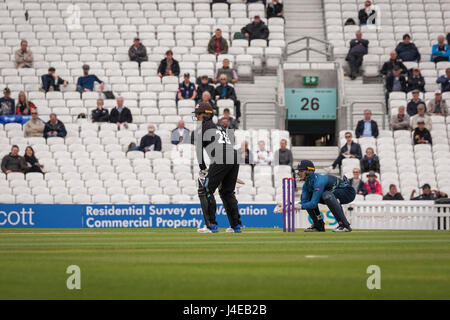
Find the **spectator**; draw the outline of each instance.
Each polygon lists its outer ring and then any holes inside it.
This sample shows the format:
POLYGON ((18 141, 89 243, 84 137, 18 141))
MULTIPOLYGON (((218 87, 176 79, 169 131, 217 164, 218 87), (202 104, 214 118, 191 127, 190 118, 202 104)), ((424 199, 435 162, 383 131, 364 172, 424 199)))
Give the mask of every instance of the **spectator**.
POLYGON ((407 73, 407 69, 406 67, 398 57, 396 51, 391 51, 390 56, 390 60, 389 60, 383 64, 382 68, 380 71, 381 74, 387 76, 391 74, 393 69, 396 67, 400 68, 403 71, 401 72, 405 74, 407 73))
POLYGON ((377 179, 376 174, 374 171, 370 171, 367 176, 368 178, 367 182, 365 184, 366 189, 369 195, 370 194, 377 194, 383 196, 382 192, 382 188, 381 185, 377 179))
POLYGON ((10 154, 7 155, 3 157, 2 161, 1 166, 2 171, 6 174, 8 174, 12 172, 24 172, 26 167, 26 164, 24 158, 19 155, 19 148, 17 145, 13 145, 10 154))
POLYGON ((418 90, 421 92, 425 92, 425 82, 424 78, 421 74, 420 70, 417 68, 413 68, 412 75, 408 76, 407 87, 407 91, 410 92, 414 90, 418 90))
POLYGON ((197 94, 197 90, 194 83, 190 82, 190 74, 185 72, 184 77, 184 81, 179 84, 179 87, 177 93, 176 101, 183 100, 193 100, 195 101, 197 94))
POLYGON ((33 149, 31 146, 27 146, 25 150, 24 158, 26 166, 25 170, 24 171, 25 173, 34 172, 38 172, 43 173, 41 168, 45 167, 43 166, 45 165, 41 165, 36 157, 33 149))
POLYGON ((243 141, 241 145, 241 149, 240 147, 237 152, 238 154, 238 162, 241 164, 247 164, 252 165, 254 164, 253 159, 253 153, 249 150, 247 141, 243 141))
POLYGON ((270 150, 266 149, 265 142, 262 140, 258 142, 258 149, 254 154, 254 164, 257 165, 271 165, 273 157, 272 153, 270 150))
POLYGON ((364 119, 359 121, 356 128, 355 132, 356 138, 365 137, 372 137, 377 138, 379 133, 378 128, 377 122, 371 119, 372 112, 368 109, 364 111, 364 119))
POLYGON ((380 171, 380 164, 379 159, 377 155, 375 155, 374 150, 374 149, 370 147, 366 149, 366 154, 360 161, 361 168, 363 173, 373 171, 379 173, 380 171))
POLYGON ((44 131, 44 136, 45 138, 56 137, 62 137, 64 138, 67 134, 67 132, 63 123, 59 120, 57 118, 56 114, 52 113, 50 115, 50 120, 45 124, 44 131))
POLYGON ((349 179, 349 182, 350 184, 354 189, 356 193, 356 194, 363 195, 363 196, 367 195, 367 191, 366 187, 364 183, 360 177, 361 170, 358 168, 354 168, 353 171, 353 178, 349 179))
POLYGON ((16 114, 19 115, 30 115, 31 111, 36 109, 36 107, 32 102, 28 100, 24 91, 20 91, 18 95, 18 100, 16 108, 16 114))
POLYGON ((214 78, 214 82, 217 83, 217 79, 218 75, 220 75, 225 74, 227 77, 227 81, 232 83, 234 84, 238 81, 238 77, 237 73, 235 69, 230 68, 230 60, 228 59, 224 59, 222 62, 222 68, 219 68, 216 72, 214 78))
POLYGON ((216 101, 222 99, 229 99, 233 100, 235 107, 236 120, 239 124, 240 122, 240 118, 241 114, 240 107, 240 102, 241 101, 237 100, 236 94, 234 88, 227 84, 227 77, 225 74, 221 74, 219 78, 220 80, 220 84, 216 87, 215 91, 216 101))
POLYGON ((409 130, 410 128, 410 120, 409 116, 405 113, 405 107, 401 105, 398 109, 398 111, 397 115, 393 115, 391 119, 392 127, 393 131, 400 130, 409 130))
POLYGON ((432 144, 432 138, 430 132, 430 131, 425 128, 425 122, 422 118, 417 121, 417 128, 415 128, 413 134, 414 140, 414 144, 432 144))
POLYGON ((179 120, 177 126, 177 128, 173 129, 171 133, 171 143, 175 145, 184 143, 188 144, 191 142, 190 139, 190 130, 185 127, 185 124, 183 120, 179 120))
POLYGON ((103 99, 99 98, 101 99, 97 99, 97 108, 92 110, 91 115, 92 122, 109 122, 109 111, 106 109, 104 109, 104 103, 103 99))
POLYGON ((28 43, 26 40, 22 40, 20 44, 21 48, 16 51, 15 54, 15 62, 16 68, 33 68, 33 56, 32 52, 28 48, 28 43))
POLYGON ((227 119, 229 123, 228 128, 230 129, 237 130, 239 125, 236 120, 231 116, 230 111, 227 107, 223 110, 223 114, 222 118, 220 118, 218 122, 220 125, 223 119, 227 119))
POLYGON ((10 89, 6 87, 3 91, 4 96, 0 99, 0 116, 9 115, 14 115, 15 113, 15 100, 10 97, 11 93, 10 89))
POLYGON ((448 107, 445 100, 442 99, 442 95, 440 90, 436 90, 438 91, 435 91, 435 98, 429 101, 427 109, 428 114, 431 115, 436 115, 445 116, 445 118, 448 114, 448 107))
POLYGON ((435 82, 441 84, 441 91, 444 92, 449 92, 450 90, 450 68, 446 68, 445 72, 446 74, 439 77, 435 82))
POLYGON ((132 121, 133 121, 131 112, 128 108, 123 106, 124 101, 123 97, 119 97, 116 99, 117 105, 117 106, 112 109, 110 113, 109 120, 112 123, 116 123, 118 129, 119 131, 122 124, 125 129, 128 129, 128 123, 132 123, 132 121))
POLYGON ((397 188, 395 184, 390 184, 389 188, 389 192, 384 195, 383 200, 389 200, 387 201, 398 200, 404 200, 403 196, 397 190, 397 188))
POLYGON ((207 75, 203 75, 201 78, 201 82, 198 84, 197 89, 197 103, 202 100, 202 96, 205 91, 209 92, 211 98, 213 96, 215 91, 215 87, 209 84, 209 79, 207 75))
POLYGON ((418 112, 417 106, 420 104, 426 105, 424 101, 420 99, 420 91, 416 89, 417 90, 413 90, 412 93, 413 98, 411 100, 407 105, 407 112, 409 116, 413 116, 417 114, 418 112))
POLYGON ((291 151, 287 147, 287 140, 285 139, 281 139, 280 142, 280 146, 279 150, 276 151, 274 155, 274 164, 277 165, 288 165, 292 167, 293 163, 293 156, 291 151))
POLYGON ((201 97, 201 100, 197 103, 197 107, 201 102, 206 102, 213 108, 214 114, 214 115, 218 117, 219 113, 219 110, 217 106, 215 101, 213 100, 212 99, 210 94, 209 91, 204 91, 201 97))
POLYGON ((346 57, 346 61, 348 61, 350 69, 350 77, 352 80, 356 79, 357 74, 359 74, 360 70, 363 60, 363 56, 368 53, 368 49, 369 41, 365 39, 362 39, 362 34, 359 30, 355 34, 357 38, 350 41, 350 48, 348 53, 346 57))
POLYGON ((245 37, 246 38, 250 41, 256 39, 261 39, 268 40, 269 34, 269 30, 265 23, 262 21, 259 15, 255 15, 254 18, 253 22, 247 25, 241 29, 241 33, 243 33, 245 37))
POLYGON ((215 34, 210 40, 208 44, 208 52, 217 56, 220 54, 227 54, 228 52, 228 44, 226 39, 222 37, 222 33, 221 29, 217 28, 215 32, 215 34))
POLYGON ((410 118, 410 126, 413 130, 417 127, 417 123, 419 119, 423 119, 425 122, 425 128, 427 128, 430 132, 432 127, 431 118, 425 113, 426 107, 425 109, 425 104, 419 104, 417 108, 418 112, 418 113, 410 118))
POLYGON ((226 131, 228 135, 228 129, 230 129, 230 122, 228 118, 221 118, 220 120, 219 118, 218 125, 220 126, 224 129, 226 130, 226 131))
POLYGON ((23 127, 24 131, 24 136, 28 138, 29 137, 43 137, 45 125, 43 121, 38 118, 38 113, 36 109, 35 109, 31 111, 31 119, 25 123, 23 127))
POLYGON ((148 57, 146 48, 141 42, 139 37, 135 37, 133 41, 133 45, 131 45, 128 51, 128 56, 129 54, 130 61, 134 61, 138 62, 139 66, 141 65, 141 62, 148 61, 148 57))
POLYGON ((271 0, 273 1, 269 3, 267 7, 267 18, 269 19, 275 17, 279 17, 283 18, 283 4, 278 1, 280 0, 271 0))
POLYGON ((41 76, 42 88, 42 90, 46 92, 51 91, 60 91, 60 87, 61 83, 65 88, 68 84, 68 82, 55 74, 56 71, 54 67, 50 67, 48 70, 48 73, 41 76))
POLYGON ((357 158, 359 161, 362 157, 361 146, 357 143, 353 142, 352 137, 352 133, 350 132, 346 132, 345 135, 346 143, 340 150, 339 156, 336 159, 330 167, 325 170, 329 171, 335 169, 339 164, 339 168, 342 164, 342 160, 345 158, 357 158))
POLYGON ((157 135, 155 133, 155 126, 153 125, 149 125, 148 128, 148 134, 141 138, 140 145, 137 149, 143 152, 154 151, 161 151, 161 138, 157 135))
POLYGON ((167 76, 176 76, 178 77, 180 73, 180 69, 179 64, 177 60, 173 59, 173 52, 169 49, 166 53, 166 58, 162 60, 161 61, 158 70, 158 74, 156 74, 160 77, 167 76))
POLYGON ((410 41, 411 39, 409 34, 405 34, 403 37, 403 42, 400 42, 397 46, 395 50, 398 55, 398 57, 401 61, 410 62, 408 61, 415 62, 420 62, 421 56, 415 44, 410 41))
POLYGON ((376 12, 372 7, 371 1, 365 1, 364 8, 360 9, 358 15, 359 22, 360 26, 366 25, 369 24, 376 24, 375 20, 376 14, 376 12))
POLYGON ((449 61, 450 53, 450 46, 443 41, 445 41, 445 37, 443 35, 439 35, 437 39, 437 44, 433 45, 432 48, 431 61, 436 63, 438 62, 445 61, 449 61))
POLYGON ((100 84, 100 90, 103 91, 104 89, 104 82, 99 79, 96 75, 90 75, 89 73, 89 69, 90 69, 89 65, 86 64, 82 66, 83 72, 83 76, 79 77, 77 81, 77 89, 80 93, 85 92, 89 92, 94 90, 94 83, 97 82, 100 84))
POLYGON ((407 83, 406 78, 402 75, 401 74, 401 69, 397 67, 394 67, 391 74, 389 74, 386 78, 386 83, 385 87, 386 91, 386 106, 388 106, 389 96, 391 92, 407 92, 407 83))
POLYGON ((444 192, 442 192, 438 190, 431 190, 431 186, 429 184, 425 183, 421 188, 422 190, 422 194, 416 197, 414 197, 416 190, 412 190, 410 197, 410 200, 436 200, 440 198, 446 198, 449 196, 444 192))

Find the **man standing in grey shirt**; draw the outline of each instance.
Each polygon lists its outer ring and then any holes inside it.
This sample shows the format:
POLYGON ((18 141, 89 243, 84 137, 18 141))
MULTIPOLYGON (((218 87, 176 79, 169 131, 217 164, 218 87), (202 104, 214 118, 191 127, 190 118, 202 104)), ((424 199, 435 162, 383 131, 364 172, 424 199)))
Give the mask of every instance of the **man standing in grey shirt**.
POLYGON ((274 161, 276 165, 288 165, 292 167, 293 162, 293 158, 292 153, 288 148, 287 150, 287 140, 283 138, 280 142, 280 149, 276 151, 274 157, 274 161))

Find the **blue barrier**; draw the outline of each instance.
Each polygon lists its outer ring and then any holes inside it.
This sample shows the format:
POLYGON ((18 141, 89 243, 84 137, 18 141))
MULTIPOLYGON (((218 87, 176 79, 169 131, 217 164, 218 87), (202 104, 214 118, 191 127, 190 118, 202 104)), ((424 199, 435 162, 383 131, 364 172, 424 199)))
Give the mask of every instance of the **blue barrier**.
MULTIPOLYGON (((203 226, 202 210, 199 204, 161 204, 105 205, 75 205, 13 204, 0 204, 0 228, 88 228, 92 229, 101 228, 199 228, 203 226)), ((282 224, 281 215, 272 213, 276 204, 239 204, 239 212, 241 216, 243 227, 254 228, 280 228, 282 224)), ((217 220, 220 227, 228 227, 229 223, 223 205, 219 204, 217 210, 217 220)))

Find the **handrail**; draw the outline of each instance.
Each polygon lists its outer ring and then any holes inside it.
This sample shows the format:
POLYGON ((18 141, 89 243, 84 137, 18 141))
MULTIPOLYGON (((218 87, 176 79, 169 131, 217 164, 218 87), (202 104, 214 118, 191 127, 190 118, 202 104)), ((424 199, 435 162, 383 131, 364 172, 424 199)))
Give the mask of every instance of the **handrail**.
MULTIPOLYGON (((249 101, 245 101, 243 104, 242 113, 243 125, 243 129, 246 130, 247 128, 247 116, 250 115, 259 116, 257 115, 266 116, 274 116, 274 118, 276 118, 275 124, 275 128, 278 129, 281 127, 280 124, 280 119, 276 117, 280 115, 278 111, 279 107, 278 101, 274 100, 269 100, 271 101, 263 100, 251 100, 249 101), (246 106, 249 104, 273 104, 277 110, 273 111, 259 111, 249 112, 246 106)), ((283 122, 284 120, 284 113, 283 115, 283 122)))
MULTIPOLYGON (((353 106, 356 104, 378 104, 382 106, 382 110, 385 110, 384 103, 380 101, 372 101, 368 100, 370 101, 353 101, 350 105, 349 111, 350 113, 350 124, 348 124, 348 128, 354 129, 353 128, 353 119, 354 115, 362 115, 365 114, 360 112, 354 113, 353 110, 353 106)), ((386 115, 383 111, 381 112, 372 112, 372 115, 381 115, 382 117, 382 128, 386 130, 386 124, 385 115, 386 115)))
POLYGON ((309 63, 310 57, 310 51, 312 51, 318 53, 327 57, 327 61, 334 61, 333 50, 333 45, 329 42, 314 37, 308 36, 304 36, 304 37, 294 40, 291 41, 287 43, 284 49, 284 60, 286 60, 288 56, 294 55, 300 52, 306 51, 307 55, 306 59, 309 63), (303 41, 304 40, 306 40, 306 46, 303 48, 289 53, 287 52, 289 45, 303 41), (313 48, 310 47, 311 40, 324 44, 326 48, 326 52, 313 48))

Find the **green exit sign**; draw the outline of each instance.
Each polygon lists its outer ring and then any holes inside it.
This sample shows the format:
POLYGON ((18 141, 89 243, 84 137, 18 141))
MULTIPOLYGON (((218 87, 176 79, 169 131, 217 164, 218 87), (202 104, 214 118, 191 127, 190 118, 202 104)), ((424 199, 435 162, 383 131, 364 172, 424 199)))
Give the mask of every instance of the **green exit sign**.
POLYGON ((318 80, 319 80, 318 76, 304 76, 303 79, 303 83, 306 85, 316 85, 318 84, 318 80))

